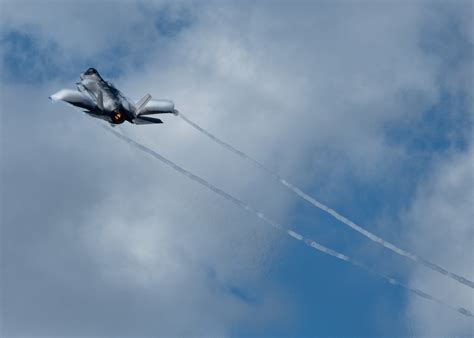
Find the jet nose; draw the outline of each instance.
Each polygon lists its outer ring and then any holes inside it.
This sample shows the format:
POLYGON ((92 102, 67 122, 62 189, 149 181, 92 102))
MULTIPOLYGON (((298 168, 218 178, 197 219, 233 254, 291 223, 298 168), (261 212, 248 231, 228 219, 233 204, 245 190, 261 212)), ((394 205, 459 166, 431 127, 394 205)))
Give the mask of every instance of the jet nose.
POLYGON ((84 80, 84 73, 83 71, 80 75, 80 79, 83 80, 84 80))

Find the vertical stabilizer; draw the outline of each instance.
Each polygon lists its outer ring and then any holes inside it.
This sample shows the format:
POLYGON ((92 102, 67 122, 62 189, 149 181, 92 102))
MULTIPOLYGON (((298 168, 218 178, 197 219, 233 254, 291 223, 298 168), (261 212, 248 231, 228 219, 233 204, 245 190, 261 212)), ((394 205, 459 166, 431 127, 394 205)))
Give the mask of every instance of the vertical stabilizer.
POLYGON ((152 98, 150 94, 146 94, 145 96, 138 101, 137 102, 135 106, 135 116, 139 116, 143 111, 144 110, 146 105, 151 99, 152 98))
POLYGON ((104 110, 103 99, 103 95, 101 90, 98 91, 97 100, 97 104, 98 108, 102 111, 104 110))

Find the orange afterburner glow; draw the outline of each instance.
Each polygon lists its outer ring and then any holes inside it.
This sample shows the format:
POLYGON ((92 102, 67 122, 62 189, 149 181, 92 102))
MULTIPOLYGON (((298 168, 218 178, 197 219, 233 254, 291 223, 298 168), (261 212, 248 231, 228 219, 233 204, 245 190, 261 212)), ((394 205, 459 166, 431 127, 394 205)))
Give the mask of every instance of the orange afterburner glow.
POLYGON ((115 111, 113 116, 112 117, 113 122, 118 124, 124 122, 125 119, 123 114, 119 111, 115 111))

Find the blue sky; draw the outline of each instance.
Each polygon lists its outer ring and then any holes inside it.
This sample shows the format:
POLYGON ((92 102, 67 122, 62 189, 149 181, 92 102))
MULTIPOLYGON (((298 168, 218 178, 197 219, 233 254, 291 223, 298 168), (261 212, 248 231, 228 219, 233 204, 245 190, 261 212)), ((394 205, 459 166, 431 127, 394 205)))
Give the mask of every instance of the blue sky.
MULTIPOLYGON (((472 2, 457 1, 449 5, 434 2, 404 3, 250 2, 246 3, 198 2, 174 3, 82 2, 7 2, 2 3, 1 45, 2 177, 2 333, 6 336, 186 336, 190 335, 249 336, 472 336, 474 323, 438 305, 416 297, 360 269, 307 248, 124 144, 120 144, 66 105, 52 105, 46 98, 61 87, 73 88, 80 72, 92 66, 132 98, 145 94, 174 100, 176 107, 204 127, 274 169, 319 200, 387 240, 473 280, 472 196, 473 38, 472 2)), ((327 215, 296 197, 247 163, 218 147, 181 121, 169 118, 159 127, 120 126, 120 130, 259 209, 280 223, 422 290, 472 310, 474 293, 375 245, 327 215)))

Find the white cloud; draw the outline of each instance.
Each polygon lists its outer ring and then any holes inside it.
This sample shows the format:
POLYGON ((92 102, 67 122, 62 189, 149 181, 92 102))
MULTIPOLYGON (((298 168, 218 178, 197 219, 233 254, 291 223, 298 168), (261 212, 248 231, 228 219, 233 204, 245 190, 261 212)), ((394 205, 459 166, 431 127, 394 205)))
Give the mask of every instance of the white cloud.
MULTIPOLYGON (((138 98, 146 93, 175 100, 177 108, 210 130, 302 184, 312 182, 319 174, 331 172, 336 180, 320 188, 332 192, 325 200, 337 200, 339 180, 346 172, 353 172, 364 180, 376 180, 388 174, 403 156, 398 148, 386 144, 381 128, 389 121, 415 118, 438 99, 437 64, 428 60, 418 44, 420 24, 424 11, 423 5, 354 6, 307 4, 292 6, 286 4, 243 6, 216 3, 191 5, 194 23, 164 45, 152 21, 161 4, 112 6, 108 3, 27 3, 3 5, 2 28, 20 30, 39 37, 39 43, 56 42, 68 61, 73 54, 83 59, 98 55, 110 46, 125 43, 129 48, 145 55, 139 68, 126 64, 124 73, 114 82, 129 96, 138 98), (405 92, 416 92, 416 101, 406 99, 405 92)), ((280 235, 224 201, 115 140, 65 106, 53 106, 44 98, 67 83, 49 83, 38 88, 3 83, 2 111, 9 112, 3 138, 9 146, 5 167, 9 193, 23 200, 22 204, 32 209, 39 196, 44 196, 43 209, 30 214, 51 233, 59 232, 65 236, 52 239, 54 245, 64 244, 67 257, 74 254, 66 247, 74 242, 87 258, 94 277, 114 289, 153 295, 153 334, 228 334, 239 323, 264 326, 291 315, 293 305, 287 294, 265 277, 266 265, 274 264, 272 250, 282 247, 280 235), (259 299, 259 305, 248 304, 224 291, 227 284, 238 285, 259 299), (28 167, 31 158, 35 159, 36 180, 29 175, 19 182, 18 169, 28 167), (63 211, 54 211, 55 205, 62 205, 63 211), (208 271, 215 271, 216 277, 210 277, 208 271), (183 317, 187 319, 187 327, 182 326, 183 317), (31 100, 23 101, 26 92, 31 100)), ((281 188, 275 187, 259 173, 220 149, 173 117, 165 117, 165 125, 157 127, 122 126, 122 130, 226 190, 251 202, 279 221, 286 220, 293 201, 281 188)), ((40 269, 54 269, 61 265, 51 258, 58 252, 45 249, 40 269)), ((58 332, 53 322, 41 324, 46 335, 58 332)), ((32 221, 26 213, 15 222, 27 224, 32 221)), ((33 229, 25 225, 16 229, 18 236, 33 229)), ((20 290, 11 287, 14 295, 21 299, 20 290)), ((24 251, 23 256, 34 257, 34 252, 24 251)), ((59 333, 72 334, 70 327, 59 333)), ((74 275, 73 268, 62 273, 74 275)))
MULTIPOLYGON (((474 280, 474 235, 471 222, 474 218, 474 147, 468 151, 443 159, 434 173, 423 182, 407 216, 407 220, 411 225, 409 237, 413 245, 422 254, 460 274, 474 280)), ((412 297, 409 304, 408 321, 419 334, 428 336, 439 335, 459 336, 472 334, 474 329, 472 320, 463 317, 447 309, 435 307, 416 297, 412 297)), ((417 268, 412 272, 411 283, 421 286, 451 303, 460 305, 472 310, 474 306, 474 296, 471 289, 448 279, 441 277, 422 268, 417 268)))
POLYGON ((154 21, 149 19, 148 13, 159 10, 163 3, 159 1, 138 6, 130 1, 117 2, 75 1, 56 1, 7 1, 2 4, 2 28, 12 28, 38 36, 46 40, 51 40, 65 50, 63 55, 68 56, 76 54, 86 57, 96 55, 113 46, 120 45, 125 41, 130 48, 136 47, 137 40, 141 43, 155 33, 154 21))

